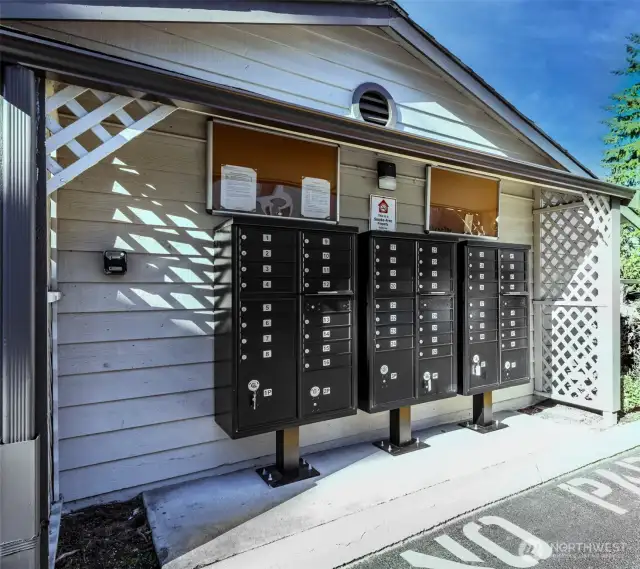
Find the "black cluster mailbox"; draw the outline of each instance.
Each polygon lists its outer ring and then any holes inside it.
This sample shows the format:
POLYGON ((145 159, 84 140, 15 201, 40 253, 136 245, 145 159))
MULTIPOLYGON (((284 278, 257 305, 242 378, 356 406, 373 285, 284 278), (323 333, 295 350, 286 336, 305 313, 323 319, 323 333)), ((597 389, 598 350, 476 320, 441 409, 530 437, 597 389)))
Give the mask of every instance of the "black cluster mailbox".
POLYGON ((457 392, 456 361, 456 241, 411 234, 370 231, 359 235, 359 299, 360 357, 359 407, 370 413, 390 410, 390 439, 377 444, 391 454, 399 454, 427 446, 411 437, 410 405, 455 396, 457 392))
POLYGON ((318 474, 315 470, 299 457, 299 425, 356 414, 357 398, 354 318, 356 313, 354 301, 356 255, 355 238, 356 228, 278 219, 238 218, 221 224, 214 232, 216 305, 215 369, 215 420, 231 438, 237 438, 276 431, 276 465, 259 471, 267 483, 276 486, 318 474))
POLYGON ((530 379, 529 344, 529 247, 522 245, 465 241, 459 244, 459 270, 461 281, 459 320, 461 332, 459 337, 460 373, 459 393, 473 396, 473 420, 464 425, 485 432, 505 426, 492 420, 492 391, 499 389, 528 383, 530 379))

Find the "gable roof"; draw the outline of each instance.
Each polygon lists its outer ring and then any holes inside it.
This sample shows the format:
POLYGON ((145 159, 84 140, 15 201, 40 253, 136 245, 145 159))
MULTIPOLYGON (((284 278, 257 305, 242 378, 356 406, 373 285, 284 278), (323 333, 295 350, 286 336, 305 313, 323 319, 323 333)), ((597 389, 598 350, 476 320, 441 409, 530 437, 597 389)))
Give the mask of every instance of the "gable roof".
POLYGON ((483 104, 489 113, 505 122, 568 171, 585 177, 598 177, 494 89, 476 73, 415 22, 395 0, 234 0, 166 0, 161 3, 151 0, 56 0, 45 2, 38 0, 23 0, 19 2, 0 0, 0 13, 5 20, 82 20, 235 23, 267 23, 274 24, 378 26, 384 28, 417 58, 436 66, 459 87, 483 104))

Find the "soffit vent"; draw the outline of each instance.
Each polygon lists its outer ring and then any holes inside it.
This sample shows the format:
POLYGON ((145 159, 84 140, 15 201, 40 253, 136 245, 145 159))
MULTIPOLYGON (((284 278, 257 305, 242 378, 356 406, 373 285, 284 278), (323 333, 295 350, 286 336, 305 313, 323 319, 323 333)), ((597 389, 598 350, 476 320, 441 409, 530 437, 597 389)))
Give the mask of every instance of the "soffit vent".
POLYGON ((360 118, 365 122, 378 126, 391 127, 395 125, 396 111, 395 104, 389 93, 381 86, 371 83, 360 85, 353 94, 353 113, 356 118, 360 118))

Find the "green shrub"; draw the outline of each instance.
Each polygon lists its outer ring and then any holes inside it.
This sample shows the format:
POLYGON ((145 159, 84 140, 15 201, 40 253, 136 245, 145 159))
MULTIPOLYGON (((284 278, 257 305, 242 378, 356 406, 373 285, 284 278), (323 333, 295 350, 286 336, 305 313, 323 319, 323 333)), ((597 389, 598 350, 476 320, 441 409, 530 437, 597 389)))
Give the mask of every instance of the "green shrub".
POLYGON ((622 409, 624 413, 628 413, 637 409, 640 409, 640 375, 636 372, 622 376, 622 409))

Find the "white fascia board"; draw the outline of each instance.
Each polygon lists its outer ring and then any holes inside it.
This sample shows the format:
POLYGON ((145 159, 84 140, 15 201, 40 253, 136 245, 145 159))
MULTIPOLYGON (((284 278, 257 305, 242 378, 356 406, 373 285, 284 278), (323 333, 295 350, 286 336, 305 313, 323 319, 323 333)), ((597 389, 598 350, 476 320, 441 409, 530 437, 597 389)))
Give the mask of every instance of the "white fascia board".
POLYGON ((402 17, 392 18, 389 28, 385 31, 392 37, 398 41, 408 43, 417 52, 417 56, 422 55, 426 62, 434 64, 483 104, 496 115, 525 137, 538 148, 570 172, 595 179, 595 175, 578 162, 570 157, 519 113, 509 104, 475 76, 435 42, 429 39, 425 33, 418 30, 415 24, 402 17))

